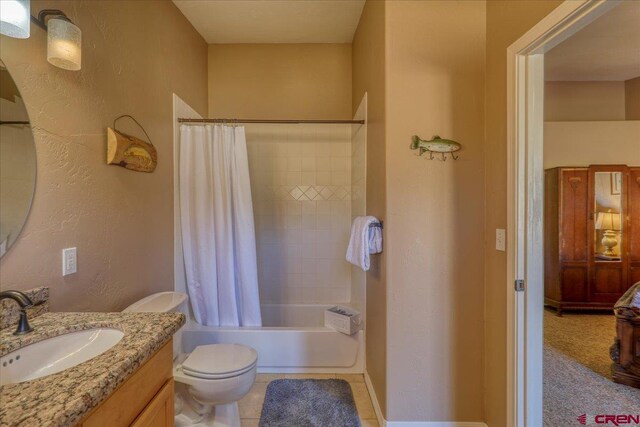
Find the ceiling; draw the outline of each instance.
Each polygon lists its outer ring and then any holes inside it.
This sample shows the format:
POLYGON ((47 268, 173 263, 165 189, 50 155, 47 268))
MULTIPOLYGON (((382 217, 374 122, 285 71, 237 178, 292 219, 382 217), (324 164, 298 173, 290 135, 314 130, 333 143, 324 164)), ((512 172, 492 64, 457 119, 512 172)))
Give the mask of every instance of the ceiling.
POLYGON ((210 0, 172 0, 176 5, 209 44, 220 43, 351 43, 361 15, 365 0, 210 0))
POLYGON ((550 81, 622 81, 640 76, 640 1, 625 1, 545 54, 545 80, 550 81))

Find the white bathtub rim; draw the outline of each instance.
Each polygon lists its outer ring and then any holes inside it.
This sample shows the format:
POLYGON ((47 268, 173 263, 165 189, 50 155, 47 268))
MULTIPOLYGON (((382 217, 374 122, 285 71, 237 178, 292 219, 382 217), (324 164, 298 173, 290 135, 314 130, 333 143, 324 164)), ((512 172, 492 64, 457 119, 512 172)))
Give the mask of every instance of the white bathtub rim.
MULTIPOLYGON (((304 331, 313 332, 340 333, 328 327, 320 326, 311 326, 313 327, 305 326, 279 326, 257 327, 227 326, 213 326, 201 325, 191 319, 184 327, 184 331, 237 331, 248 332, 253 331, 257 332, 262 331, 280 331, 285 332, 287 331, 296 332, 304 331)), ((359 331, 351 336, 355 336, 359 331)))
POLYGON ((365 364, 364 349, 364 334, 362 330, 350 336, 325 327, 281 327, 249 328, 237 327, 233 328, 205 326, 193 322, 185 326, 182 332, 183 342, 182 352, 188 352, 200 345, 220 343, 235 343, 250 346, 258 350, 258 373, 363 373, 365 364), (283 340, 277 345, 278 336, 283 340))

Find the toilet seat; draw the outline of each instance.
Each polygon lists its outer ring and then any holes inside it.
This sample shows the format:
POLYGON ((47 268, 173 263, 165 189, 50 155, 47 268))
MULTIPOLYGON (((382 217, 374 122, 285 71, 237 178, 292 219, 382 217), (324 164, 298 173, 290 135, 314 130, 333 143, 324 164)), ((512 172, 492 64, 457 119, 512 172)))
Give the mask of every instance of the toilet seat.
POLYGON ((203 379, 223 379, 230 378, 241 375, 244 373, 249 371, 255 367, 255 364, 242 370, 236 371, 230 373, 222 374, 207 374, 196 372, 190 371, 186 369, 182 365, 182 372, 186 375, 196 378, 203 379))
POLYGON ((196 347, 193 351, 182 364, 181 369, 184 374, 192 377, 204 379, 223 379, 238 376, 253 369, 257 363, 257 352, 253 349, 249 347, 237 344, 213 344, 211 345, 204 345, 196 347))

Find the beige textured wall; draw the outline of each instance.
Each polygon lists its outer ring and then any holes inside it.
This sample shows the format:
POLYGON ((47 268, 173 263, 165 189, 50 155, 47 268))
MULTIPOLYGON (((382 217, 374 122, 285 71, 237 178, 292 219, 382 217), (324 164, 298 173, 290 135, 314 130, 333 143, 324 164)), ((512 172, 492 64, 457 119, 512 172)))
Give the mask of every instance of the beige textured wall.
POLYGON ((639 77, 625 81, 625 104, 626 120, 640 120, 640 77, 639 77))
MULTIPOLYGON (((506 194, 507 178, 506 145, 507 131, 506 80, 507 76, 506 49, 510 45, 562 2, 561 0, 489 0, 487 4, 486 24, 487 28, 486 46, 485 115, 485 207, 485 230, 488 237, 493 236, 495 228, 506 228, 506 194)), ((484 351, 485 413, 485 422, 492 427, 508 426, 506 415, 506 323, 506 253, 496 251, 492 237, 486 239, 484 252, 485 262, 485 347, 484 351)))
MULTIPOLYGON (((366 208, 367 214, 386 220, 386 214, 385 113, 385 2, 368 0, 365 5, 353 42, 353 112, 355 113, 364 94, 367 93, 368 110, 367 125, 366 208)), ((387 326, 386 249, 382 254, 372 257, 371 268, 367 273, 366 284, 366 368, 382 411, 386 418, 387 358, 387 326)), ((385 229, 384 236, 388 234, 385 229)))
POLYGON ((576 82, 559 81, 557 82, 545 82, 544 117, 546 121, 611 120, 625 120, 625 83, 621 81, 582 81, 576 82))
POLYGON ((220 44, 209 46, 209 116, 216 118, 289 119, 348 119, 352 118, 351 99, 351 44, 220 44))
MULTIPOLYGON (((29 219, 20 239, 0 261, 0 279, 3 289, 51 286, 51 310, 96 311, 119 310, 143 295, 173 288, 172 96, 173 91, 204 114, 207 108, 207 45, 170 1, 93 2, 81 1, 34 1, 31 6, 34 16, 41 9, 54 7, 64 10, 83 31, 82 71, 69 73, 46 63, 46 33, 32 24, 30 39, 24 40, 1 37, 0 54, 24 96, 35 131, 38 171, 35 199, 29 219), (131 114, 144 125, 158 151, 159 165, 153 174, 138 173, 105 164, 106 129, 119 114, 131 114), (61 273, 61 248, 78 247, 78 273, 62 278, 61 273)), ((139 131, 122 120, 121 129, 139 135, 139 131)))
POLYGON ((483 250, 484 102, 485 1, 393 1, 387 3, 386 15, 387 21, 387 145, 387 222, 386 233, 388 305, 387 404, 389 421, 481 421, 483 417, 482 401, 483 385, 482 357, 483 339, 483 262, 481 254, 483 250), (458 161, 430 161, 418 157, 408 148, 413 134, 428 138, 436 134, 460 141, 463 147, 458 161))
POLYGON ((640 121, 593 121, 571 122, 546 122, 544 129, 544 169, 561 166, 587 166, 593 164, 626 164, 630 166, 640 166, 640 121))

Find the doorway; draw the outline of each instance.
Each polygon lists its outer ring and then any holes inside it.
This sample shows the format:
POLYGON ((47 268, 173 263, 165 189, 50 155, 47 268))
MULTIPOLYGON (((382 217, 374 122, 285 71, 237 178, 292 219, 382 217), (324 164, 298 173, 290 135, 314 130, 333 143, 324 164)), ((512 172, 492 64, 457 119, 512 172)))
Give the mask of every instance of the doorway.
MULTIPOLYGON (((594 0, 564 3, 508 48, 508 189, 507 260, 508 318, 512 320, 507 324, 508 360, 508 413, 510 425, 539 427, 545 424, 543 405, 543 365, 545 358, 543 350, 543 317, 545 301, 544 283, 545 253, 544 247, 545 237, 544 208, 545 204, 544 125, 544 95, 545 55, 585 27, 620 5, 618 1, 598 1, 594 0)), ((568 414, 568 419, 580 423, 575 419, 583 413, 568 414)))

